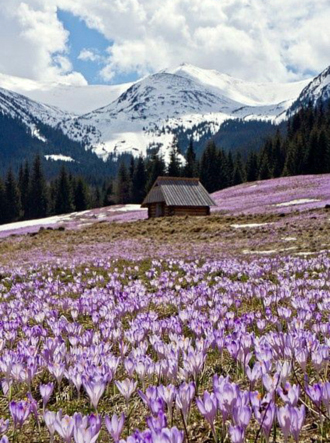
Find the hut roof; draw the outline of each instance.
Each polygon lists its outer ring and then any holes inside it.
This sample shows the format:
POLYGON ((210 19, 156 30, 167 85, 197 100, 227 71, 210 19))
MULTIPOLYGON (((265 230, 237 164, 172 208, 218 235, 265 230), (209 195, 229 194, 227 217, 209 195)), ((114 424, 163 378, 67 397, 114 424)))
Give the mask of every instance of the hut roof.
POLYGON ((144 200, 141 206, 146 208, 147 204, 164 202, 168 206, 217 206, 201 183, 198 178, 189 178, 167 177, 158 177, 153 186, 144 200))

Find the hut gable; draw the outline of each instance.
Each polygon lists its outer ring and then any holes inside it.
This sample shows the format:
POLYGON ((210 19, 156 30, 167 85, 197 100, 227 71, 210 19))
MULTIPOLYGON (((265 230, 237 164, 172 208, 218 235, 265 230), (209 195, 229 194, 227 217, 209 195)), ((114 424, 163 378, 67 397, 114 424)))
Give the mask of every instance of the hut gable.
POLYGON ((148 207, 149 211, 149 217, 168 215, 208 215, 210 211, 210 206, 217 206, 201 183, 198 178, 158 177, 150 191, 143 202, 141 207, 148 207))

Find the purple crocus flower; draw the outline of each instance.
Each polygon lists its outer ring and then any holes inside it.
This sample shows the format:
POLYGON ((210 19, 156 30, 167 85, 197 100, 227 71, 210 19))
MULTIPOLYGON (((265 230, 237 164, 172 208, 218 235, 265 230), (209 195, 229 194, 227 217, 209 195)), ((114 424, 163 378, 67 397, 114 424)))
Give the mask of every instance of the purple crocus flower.
POLYGON ((289 404, 284 406, 277 409, 277 419, 281 429, 284 437, 284 441, 286 442, 290 434, 291 424, 291 413, 289 404))
POLYGON ((166 403, 168 411, 170 417, 172 417, 172 414, 173 402, 175 398, 177 390, 176 389, 174 385, 171 384, 167 386, 160 385, 157 389, 158 394, 162 400, 166 403))
POLYGON ((297 403, 299 399, 300 388, 296 385, 292 385, 288 382, 286 382, 284 387, 282 389, 281 387, 277 389, 277 391, 280 396, 285 403, 289 403, 291 406, 295 406, 297 403))
POLYGON ((75 443, 95 443, 97 440, 100 432, 101 426, 101 421, 100 417, 93 414, 88 417, 84 417, 80 414, 74 414, 74 429, 73 434, 75 443))
POLYGON ((2 434, 6 432, 7 432, 9 425, 9 419, 5 420, 2 417, 0 420, 0 434, 2 434))
POLYGON ((235 423, 245 431, 251 419, 252 412, 250 407, 245 405, 242 405, 242 406, 234 408, 233 416, 235 423))
POLYGON ((114 440, 115 443, 118 443, 124 426, 125 418, 124 413, 122 413, 119 419, 116 414, 113 415, 111 419, 110 419, 108 415, 105 416, 105 424, 108 431, 114 440))
POLYGON ((166 428, 162 429, 160 433, 155 435, 153 433, 152 438, 152 443, 183 443, 184 439, 184 434, 181 430, 180 432, 176 427, 170 428, 172 429, 166 428))
POLYGON ((39 386, 40 392, 43 402, 43 408, 44 410, 53 392, 54 388, 54 384, 52 383, 49 383, 47 384, 42 385, 42 384, 39 386))
POLYGON ((3 435, 0 440, 0 443, 9 443, 9 440, 7 436, 5 435, 3 435))
POLYGON ((163 411, 160 411, 157 416, 158 417, 152 417, 152 416, 147 418, 146 421, 148 427, 152 432, 154 434, 159 434, 162 430, 162 429, 167 427, 167 421, 166 416, 163 411))
POLYGON ((239 393, 238 387, 235 383, 223 382, 215 392, 218 402, 218 406, 221 412, 224 421, 226 421, 231 414, 232 416, 234 406, 235 406, 239 393))
POLYGON ((127 404, 129 400, 129 399, 136 389, 137 385, 137 382, 127 378, 121 382, 119 381, 115 381, 115 383, 117 387, 120 392, 124 397, 126 401, 127 404))
POLYGON ((305 389, 307 394, 314 403, 319 407, 320 407, 322 399, 322 388, 320 384, 315 384, 312 386, 306 385, 305 389))
POLYGON ((275 414, 275 405, 273 401, 271 401, 268 405, 264 405, 264 408, 254 408, 254 414, 257 420, 261 426, 264 433, 267 441, 268 441, 272 425, 274 420, 275 414))
POLYGON ((65 367, 64 363, 52 363, 48 365, 48 369, 51 374, 55 377, 58 384, 59 386, 61 382, 64 374, 65 368, 65 367))
POLYGON ((96 410, 100 399, 104 392, 107 384, 108 377, 107 375, 105 376, 97 376, 93 378, 83 378, 83 385, 90 399, 90 402, 96 410))
POLYGON ((72 439, 74 428, 74 418, 67 415, 63 416, 61 410, 56 414, 56 418, 54 424, 54 428, 65 442, 66 443, 70 443, 72 439))
POLYGON ((299 441, 299 437, 305 418, 305 406, 303 405, 299 408, 295 407, 291 407, 290 409, 291 417, 291 433, 297 443, 299 441))
POLYGON ((202 399, 197 397, 196 402, 198 408, 201 413, 211 426, 212 428, 214 427, 214 423, 217 412, 217 401, 216 397, 214 393, 209 394, 209 392, 205 391, 202 399))
POLYGON ((328 415, 330 412, 330 382, 325 382, 322 386, 322 401, 327 410, 328 415))
POLYGON ((45 411, 44 414, 44 420, 49 432, 50 436, 50 440, 53 441, 53 439, 55 431, 55 427, 56 413, 51 411, 45 411))
POLYGON ((144 392, 140 390, 138 390, 138 393, 141 398, 147 407, 151 406, 150 405, 150 401, 152 400, 156 400, 157 396, 157 388, 154 386, 149 386, 146 390, 145 394, 144 392))
POLYGON ((242 428, 239 426, 234 426, 230 425, 229 429, 229 433, 230 437, 232 443, 242 443, 244 442, 245 434, 243 428, 242 428))
POLYGON ((195 394, 195 385, 192 381, 191 383, 182 383, 178 389, 176 399, 176 405, 181 411, 186 424, 187 422, 192 400, 195 394))
POLYGON ((19 427, 23 427, 22 426, 30 414, 31 410, 29 401, 22 401, 24 400, 17 402, 14 401, 10 402, 9 407, 10 412, 14 422, 14 426, 15 428, 19 427))

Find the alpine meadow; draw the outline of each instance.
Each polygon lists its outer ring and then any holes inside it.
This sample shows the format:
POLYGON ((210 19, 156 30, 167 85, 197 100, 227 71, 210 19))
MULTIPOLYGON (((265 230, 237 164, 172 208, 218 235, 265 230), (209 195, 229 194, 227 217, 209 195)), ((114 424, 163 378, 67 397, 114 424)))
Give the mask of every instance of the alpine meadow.
POLYGON ((266 3, 261 0, 163 0, 121 0, 102 2, 87 0, 10 0, 0 7, 0 443, 326 443, 330 441, 330 63, 330 5, 328 0, 276 0, 266 3))

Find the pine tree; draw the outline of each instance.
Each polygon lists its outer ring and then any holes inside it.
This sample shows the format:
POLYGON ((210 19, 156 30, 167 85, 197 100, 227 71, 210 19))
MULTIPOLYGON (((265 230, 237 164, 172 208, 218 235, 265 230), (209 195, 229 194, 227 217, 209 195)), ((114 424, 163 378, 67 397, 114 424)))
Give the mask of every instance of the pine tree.
POLYGON ((89 208, 89 200, 88 189, 86 184, 84 180, 80 177, 76 180, 74 191, 74 202, 75 210, 78 211, 83 211, 89 208))
POLYGON ((131 156, 130 158, 129 175, 131 181, 133 178, 135 167, 135 160, 133 156, 131 156))
POLYGON ((112 180, 107 184, 106 184, 104 192, 103 205, 104 206, 108 206, 113 205, 115 204, 114 195, 114 189, 113 182, 112 180))
POLYGON ((183 173, 184 177, 193 178, 191 177, 196 177, 198 176, 197 172, 197 168, 196 155, 194 149, 193 143, 193 139, 191 137, 189 144, 186 154, 186 163, 184 167, 183 173))
MULTIPOLYGON (((46 217, 48 214, 48 208, 49 204, 48 197, 48 191, 46 181, 42 169, 40 156, 38 155, 35 159, 33 164, 32 171, 31 180, 29 188, 28 205, 27 212, 29 217, 33 219, 38 218, 46 217)), ((26 203, 26 197, 24 201, 26 203)))
POLYGON ((145 196, 146 180, 147 182, 145 166, 143 158, 142 159, 141 155, 137 161, 133 176, 132 183, 132 203, 137 204, 141 204, 145 196))
POLYGON ((291 142, 288 147, 285 164, 283 172, 283 176, 292 176, 297 174, 297 168, 298 156, 297 145, 293 142, 291 142))
POLYGON ((272 173, 271 172, 272 177, 280 177, 282 173, 284 166, 284 159, 282 143, 282 139, 281 135, 279 131, 278 130, 273 141, 272 146, 272 163, 271 167, 272 173))
POLYGON ((163 158, 156 153, 152 155, 151 159, 147 162, 147 177, 146 192, 149 192, 154 183, 159 176, 164 176, 166 168, 165 163, 163 158))
POLYGON ((49 214, 54 215, 56 212, 56 205, 58 186, 58 178, 56 178, 50 182, 49 189, 49 214))
POLYGON ((102 207, 103 200, 102 198, 102 194, 100 188, 97 186, 94 191, 93 200, 93 205, 92 203, 93 208, 98 208, 102 207))
POLYGON ((56 214, 63 214, 72 212, 74 210, 73 193, 70 182, 69 177, 66 170, 64 166, 61 169, 58 181, 56 197, 55 210, 56 214))
POLYGON ((322 128, 323 129, 319 132, 318 139, 318 154, 320 157, 320 161, 318 167, 318 172, 321 173, 325 173, 330 172, 329 169, 328 159, 329 151, 329 141, 327 137, 326 131, 322 128))
POLYGON ((225 188, 228 187, 231 182, 232 177, 231 176, 231 172, 228 165, 228 160, 226 154, 221 148, 218 152, 218 166, 219 170, 217 182, 217 190, 220 190, 225 188))
POLYGON ((214 142, 215 141, 210 140, 207 144, 205 149, 202 155, 200 167, 200 178, 202 183, 208 192, 212 193, 218 190, 220 169, 218 151, 214 142))
POLYGON ((130 187, 131 189, 129 173, 126 166, 124 162, 123 161, 120 165, 116 181, 115 192, 115 199, 117 204, 125 204, 129 203, 130 193, 130 187))
POLYGON ((7 223, 16 221, 20 218, 21 214, 21 204, 19 190, 13 173, 11 167, 8 171, 5 182, 5 220, 7 223))
POLYGON ((19 176, 19 180, 18 184, 20 192, 21 197, 21 201, 24 218, 27 218, 29 215, 29 207, 31 206, 29 202, 30 192, 30 172, 29 163, 26 161, 24 165, 25 166, 21 166, 19 176))
POLYGON ((6 222, 6 205, 5 186, 0 176, 0 224, 2 224, 6 222))
POLYGON ((179 156, 179 150, 177 142, 177 139, 175 138, 172 144, 170 152, 170 161, 169 163, 167 172, 168 176, 173 177, 179 177, 181 174, 181 162, 179 156))
POLYGON ((258 178, 258 157, 256 153, 252 152, 251 152, 248 157, 247 159, 246 168, 247 181, 250 182, 256 181, 258 178))
POLYGON ((232 186, 233 182, 234 168, 234 163, 233 159, 232 154, 233 153, 229 152, 227 158, 228 178, 229 176, 228 186, 232 186))
POLYGON ((245 180, 245 173, 243 165, 242 160, 240 153, 238 153, 235 158, 234 164, 233 181, 233 185, 235 186, 240 184, 244 182, 245 180))

